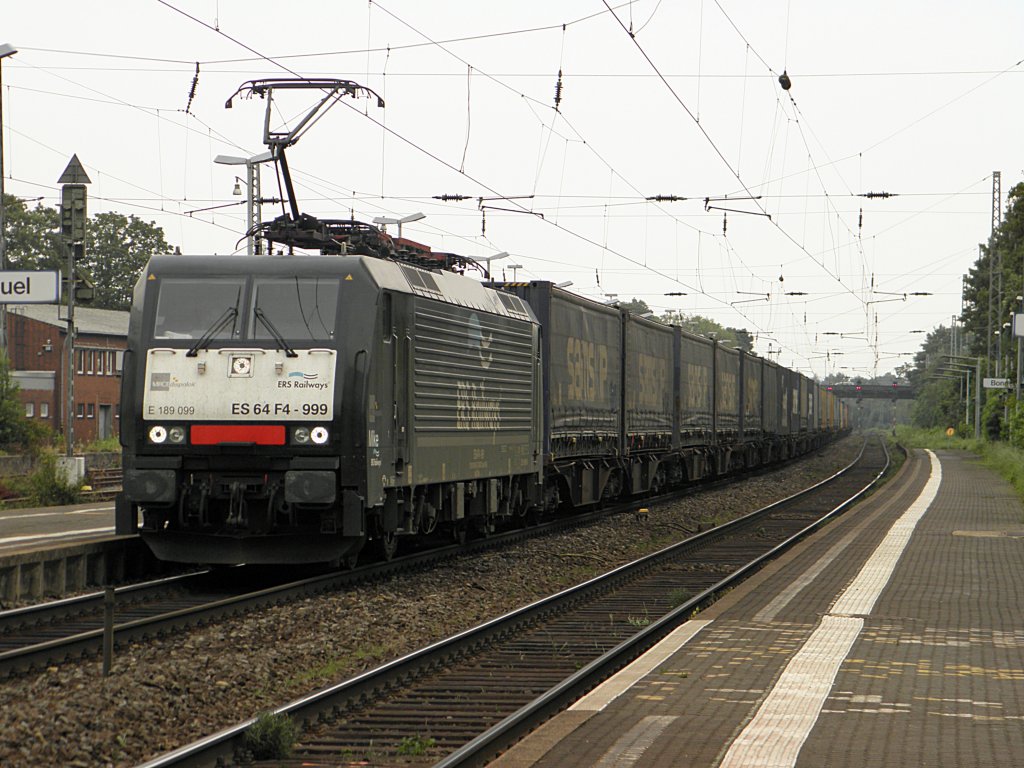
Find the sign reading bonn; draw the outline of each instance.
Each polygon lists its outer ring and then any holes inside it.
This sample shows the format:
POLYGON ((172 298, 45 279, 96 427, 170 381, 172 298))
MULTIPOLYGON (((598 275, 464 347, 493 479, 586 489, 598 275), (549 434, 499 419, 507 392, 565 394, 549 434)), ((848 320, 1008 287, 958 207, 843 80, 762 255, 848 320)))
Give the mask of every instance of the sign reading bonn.
POLYGON ((41 303, 56 303, 59 299, 59 287, 60 283, 58 271, 0 271, 0 304, 41 303))
POLYGON ((1013 385, 1011 379, 1007 378, 983 378, 983 388, 990 389, 1009 388, 1013 385))

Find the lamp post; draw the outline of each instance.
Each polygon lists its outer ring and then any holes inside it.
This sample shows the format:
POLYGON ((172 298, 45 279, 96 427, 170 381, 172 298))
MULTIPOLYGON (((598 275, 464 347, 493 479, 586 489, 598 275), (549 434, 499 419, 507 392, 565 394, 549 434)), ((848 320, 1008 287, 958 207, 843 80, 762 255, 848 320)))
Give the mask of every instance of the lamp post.
MULTIPOLYGON (((3 103, 2 88, 2 60, 16 53, 17 49, 7 43, 1 43, 0 48, 0 271, 6 270, 7 266, 5 235, 4 171, 3 122, 2 117, 3 113, 2 108, 3 103)), ((7 348, 7 309, 6 304, 0 304, 0 355, 5 355, 7 348)))
POLYGON ((378 224, 386 227, 388 225, 397 225, 398 229, 398 238, 401 239, 402 235, 402 224, 421 220, 427 217, 423 212, 418 212, 399 218, 377 217, 372 220, 374 224, 378 224))
POLYGON ((503 251, 488 257, 483 257, 478 260, 486 263, 485 269, 488 280, 493 280, 491 273, 491 262, 509 257, 511 255, 507 252, 503 251))
POLYGON ((1024 327, 1021 326, 1024 321, 1024 296, 1018 295, 1015 300, 1022 303, 1022 312, 1012 316, 1013 322, 1013 332, 1016 337, 1017 343, 1017 354, 1015 374, 1015 389, 1016 409, 1020 407, 1021 370, 1022 356, 1022 342, 1024 335, 1024 327))
POLYGON ((967 404, 965 408, 965 414, 969 410, 970 394, 970 370, 973 362, 975 380, 974 393, 974 415, 975 437, 980 439, 981 433, 981 395, 983 387, 982 372, 982 357, 973 358, 959 355, 942 355, 949 359, 948 368, 958 370, 966 374, 967 382, 967 404))
MULTIPOLYGON (((273 159, 272 153, 268 151, 248 158, 226 155, 217 155, 214 159, 214 163, 228 165, 245 165, 247 173, 247 217, 246 222, 247 244, 247 255, 262 253, 261 241, 254 237, 254 228, 258 229, 262 223, 260 203, 262 203, 259 164, 269 161, 273 159)), ((237 176, 234 194, 241 194, 237 176)))
POLYGON ((507 267, 513 271, 513 278, 512 282, 517 282, 517 270, 523 268, 523 265, 519 264, 511 264, 507 267))

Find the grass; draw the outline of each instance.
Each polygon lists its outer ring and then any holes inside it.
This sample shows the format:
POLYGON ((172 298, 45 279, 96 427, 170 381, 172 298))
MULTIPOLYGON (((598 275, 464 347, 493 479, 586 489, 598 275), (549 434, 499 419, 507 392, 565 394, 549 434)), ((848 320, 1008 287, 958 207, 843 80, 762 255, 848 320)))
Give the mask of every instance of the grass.
POLYGON ((259 715, 254 723, 249 727, 245 737, 246 748, 252 753, 254 758, 260 760, 275 760, 287 758, 291 753, 296 737, 296 726, 288 715, 265 712, 259 715))
POLYGON ((691 590, 680 588, 675 588, 668 595, 668 601, 671 607, 675 608, 685 603, 694 596, 691 590))
POLYGON ((378 643, 357 648, 350 654, 337 657, 329 660, 318 667, 301 671, 288 679, 287 684, 317 682, 333 680, 343 674, 349 674, 368 665, 380 663, 392 650, 378 643))
POLYGON ((896 440, 907 448, 920 448, 962 450, 972 452, 980 457, 983 465, 997 473, 1011 485, 1019 498, 1024 502, 1024 452, 1003 442, 992 442, 971 437, 963 438, 955 435, 949 438, 942 429, 925 430, 906 427, 896 427, 896 440))
POLYGON ((435 746, 436 742, 432 737, 427 737, 414 736, 403 738, 396 749, 398 755, 409 756, 422 756, 427 754, 429 750, 435 746))

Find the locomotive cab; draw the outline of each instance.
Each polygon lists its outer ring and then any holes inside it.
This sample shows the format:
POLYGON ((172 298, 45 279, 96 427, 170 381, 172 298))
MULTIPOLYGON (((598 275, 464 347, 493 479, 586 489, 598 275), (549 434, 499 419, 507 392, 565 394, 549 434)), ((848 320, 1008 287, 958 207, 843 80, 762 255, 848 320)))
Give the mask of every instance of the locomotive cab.
POLYGON ((153 259, 137 285, 131 318, 122 403, 132 409, 122 430, 125 501, 142 512, 141 534, 161 559, 214 563, 333 561, 357 551, 364 534, 361 516, 345 517, 339 497, 339 472, 359 447, 351 438, 355 415, 340 405, 347 387, 355 386, 353 347, 369 354, 377 293, 359 259, 351 259, 348 272, 337 272, 337 259, 270 257, 224 259, 171 256, 153 259))
POLYGON ((446 532, 460 538, 470 525, 486 530, 497 517, 521 515, 538 499, 541 474, 538 325, 524 302, 451 272, 431 272, 385 259, 362 256, 173 257, 153 258, 135 289, 123 383, 124 424, 121 433, 124 473, 121 520, 142 511, 141 536, 160 559, 214 564, 352 562, 368 539, 390 557, 399 534, 446 532))

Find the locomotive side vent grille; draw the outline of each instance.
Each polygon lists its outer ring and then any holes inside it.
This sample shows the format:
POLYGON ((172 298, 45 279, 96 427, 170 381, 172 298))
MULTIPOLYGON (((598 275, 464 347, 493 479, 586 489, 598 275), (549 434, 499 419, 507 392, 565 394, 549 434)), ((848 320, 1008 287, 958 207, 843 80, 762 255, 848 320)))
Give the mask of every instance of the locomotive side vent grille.
POLYGON ((441 297, 442 293, 434 277, 427 272, 408 265, 402 264, 401 268, 414 293, 434 297, 441 297))

